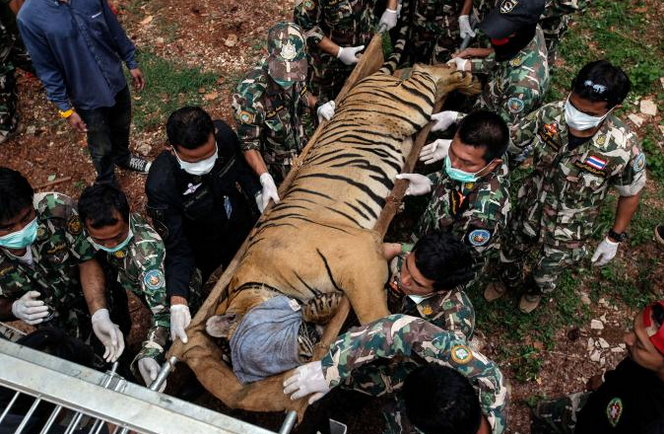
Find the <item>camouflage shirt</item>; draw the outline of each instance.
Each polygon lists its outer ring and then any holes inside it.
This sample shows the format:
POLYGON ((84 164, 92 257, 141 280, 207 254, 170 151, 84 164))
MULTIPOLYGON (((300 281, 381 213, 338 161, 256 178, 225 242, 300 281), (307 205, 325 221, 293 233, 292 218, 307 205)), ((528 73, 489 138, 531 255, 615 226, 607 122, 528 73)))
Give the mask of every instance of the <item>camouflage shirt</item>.
POLYGON ((164 351, 169 334, 170 320, 169 301, 167 295, 164 270, 165 248, 163 241, 153 228, 139 214, 130 214, 130 227, 133 233, 133 237, 125 247, 114 253, 107 253, 106 257, 110 266, 117 270, 117 281, 127 291, 133 292, 152 312, 151 326, 143 343, 142 348, 135 360, 145 357, 158 358, 164 351))
POLYGON ((501 434, 506 428, 506 408, 508 401, 508 388, 499 367, 483 355, 472 350, 464 340, 458 338, 455 334, 443 330, 422 319, 403 315, 393 315, 350 331, 340 336, 321 361, 324 377, 330 387, 335 387, 344 382, 362 381, 360 390, 376 397, 397 390, 401 387, 406 376, 420 363, 435 363, 455 369, 467 377, 477 392, 483 413, 488 420, 494 434, 501 434), (391 361, 391 370, 385 370, 374 362, 381 361, 391 361), (354 377, 354 370, 362 370, 363 377, 354 377))
POLYGON ((308 107, 306 98, 308 91, 305 83, 295 82, 290 89, 285 89, 277 84, 269 77, 267 62, 263 62, 246 74, 237 87, 237 91, 233 96, 233 106, 235 119, 237 123, 237 134, 242 150, 259 150, 268 164, 290 159, 298 154, 306 143, 307 139, 302 119, 305 111, 308 107))
POLYGON ((85 339, 90 330, 90 316, 82 291, 79 276, 79 263, 93 259, 95 251, 86 239, 74 203, 70 197, 59 193, 43 193, 34 195, 34 203, 38 224, 36 241, 29 247, 32 258, 32 265, 22 261, 4 249, 0 247, 0 296, 15 301, 29 291, 39 291, 42 295, 39 300, 43 300, 53 314, 53 318, 39 325, 53 325, 65 330, 69 335, 85 339))
POLYGON ((541 106, 549 86, 549 76, 546 46, 541 28, 538 25, 534 39, 512 59, 500 62, 496 62, 493 54, 485 59, 476 59, 471 61, 472 72, 489 73, 491 78, 477 102, 475 107, 497 112, 508 124, 513 124, 527 114, 541 106))
POLYGON ((417 238, 436 230, 452 232, 466 243, 470 248, 475 261, 474 267, 477 274, 486 264, 489 252, 500 247, 499 240, 510 213, 510 200, 508 170, 507 165, 503 163, 476 183, 462 183, 451 179, 443 169, 429 176, 433 183, 432 197, 420 220, 416 234, 417 238))
POLYGON ((310 50, 318 50, 318 45, 323 37, 327 37, 340 46, 350 46, 367 45, 373 34, 378 21, 374 13, 378 0, 297 0, 294 13, 294 21, 303 28, 310 50))
POLYGON ((388 282, 387 296, 389 309, 391 312, 420 317, 443 329, 455 333, 460 339, 471 339, 474 330, 475 320, 475 312, 470 300, 464 291, 459 289, 435 291, 418 302, 403 293, 400 287, 401 270, 406 257, 412 249, 412 245, 404 245, 403 251, 408 252, 397 255, 390 263, 391 276, 388 282))
POLYGON ((609 187, 613 185, 621 196, 633 196, 640 192, 646 181, 646 158, 628 127, 614 115, 610 114, 593 137, 573 150, 568 150, 568 130, 564 113, 564 100, 546 105, 513 126, 511 133, 512 142, 508 151, 518 162, 533 154, 533 170, 519 190, 516 210, 513 216, 522 220, 523 232, 532 237, 539 236, 542 227, 549 243, 556 246, 558 242, 583 241, 590 236, 601 205, 609 187))

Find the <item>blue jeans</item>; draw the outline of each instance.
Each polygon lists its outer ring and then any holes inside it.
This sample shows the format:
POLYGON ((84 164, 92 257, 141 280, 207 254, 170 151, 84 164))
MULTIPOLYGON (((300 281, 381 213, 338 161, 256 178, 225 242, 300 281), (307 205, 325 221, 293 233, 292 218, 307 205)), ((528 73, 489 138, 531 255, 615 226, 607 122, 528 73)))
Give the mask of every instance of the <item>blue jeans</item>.
POLYGON ((77 108, 76 110, 88 127, 87 141, 92 161, 97 173, 96 183, 115 183, 114 166, 127 167, 130 161, 129 138, 131 119, 131 100, 128 87, 126 87, 115 96, 115 105, 108 107, 102 107, 86 110, 77 108))

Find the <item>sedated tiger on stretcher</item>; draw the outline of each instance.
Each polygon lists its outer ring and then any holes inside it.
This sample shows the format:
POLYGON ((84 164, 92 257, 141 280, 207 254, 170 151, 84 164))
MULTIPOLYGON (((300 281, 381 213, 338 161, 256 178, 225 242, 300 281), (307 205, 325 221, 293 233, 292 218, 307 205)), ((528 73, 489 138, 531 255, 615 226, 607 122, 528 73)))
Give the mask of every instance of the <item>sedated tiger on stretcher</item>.
MULTIPOLYGON (((407 80, 394 77, 389 65, 360 81, 338 105, 336 112, 302 162, 292 182, 267 217, 259 223, 228 287, 229 301, 226 311, 209 319, 206 329, 210 335, 223 338, 232 344, 236 331, 242 329, 242 336, 252 344, 237 347, 232 356, 251 366, 252 358, 265 358, 265 351, 276 346, 270 333, 282 323, 278 318, 267 329, 242 327, 245 314, 274 297, 283 296, 296 300, 305 323, 324 323, 330 319, 342 293, 347 296, 359 321, 364 324, 389 314, 383 287, 388 278, 388 265, 382 255, 382 239, 373 229, 409 153, 413 136, 429 122, 435 102, 456 88, 463 93, 476 93, 478 84, 471 74, 457 71, 445 65, 429 66, 416 64, 407 80)), ((311 344, 302 341, 303 330, 301 324, 294 365, 310 358, 311 344)), ((289 362, 281 360, 276 367, 264 367, 259 363, 255 370, 262 371, 265 377, 290 369, 289 362)), ((239 376, 244 383, 261 377, 239 376)), ((261 312, 269 322, 270 309, 261 312)), ((233 363, 233 369, 238 375, 238 363, 233 363)), ((263 320, 253 317, 253 324, 263 320)))

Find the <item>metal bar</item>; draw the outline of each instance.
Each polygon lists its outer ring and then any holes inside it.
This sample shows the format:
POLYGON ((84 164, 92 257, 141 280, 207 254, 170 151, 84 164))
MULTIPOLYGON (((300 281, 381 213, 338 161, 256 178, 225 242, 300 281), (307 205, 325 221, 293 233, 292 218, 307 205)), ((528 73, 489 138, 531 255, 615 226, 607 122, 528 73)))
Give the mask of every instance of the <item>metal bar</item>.
POLYGON ((0 417, 0 425, 4 419, 9 412, 12 406, 13 406, 20 395, 20 392, 17 392, 7 406, 0 417))
POLYGON ((76 412, 72 418, 72 419, 65 432, 65 434, 71 434, 77 429, 83 414, 79 412, 76 412))
POLYGON ((58 405, 53 411, 49 417, 49 418, 44 426, 40 432, 40 434, 47 434, 50 429, 55 421, 60 412, 63 408, 62 406, 58 405))
POLYGON ((112 434, 117 434, 119 429, 120 429, 120 425, 116 425, 115 429, 114 429, 112 434))
POLYGON ((279 434, 289 434, 293 428, 297 420, 297 412, 293 410, 292 410, 288 412, 288 413, 279 431, 279 434))
POLYGON ((41 398, 38 398, 33 401, 33 403, 28 411, 25 415, 20 424, 16 430, 14 434, 21 434, 21 433, 27 424, 34 413, 36 409, 41 402, 41 398))
POLYGON ((149 388, 149 389, 154 391, 158 391, 159 389, 166 380, 171 371, 176 363, 178 362, 178 358, 176 356, 172 356, 170 359, 165 362, 161 367, 157 377, 152 383, 149 388))

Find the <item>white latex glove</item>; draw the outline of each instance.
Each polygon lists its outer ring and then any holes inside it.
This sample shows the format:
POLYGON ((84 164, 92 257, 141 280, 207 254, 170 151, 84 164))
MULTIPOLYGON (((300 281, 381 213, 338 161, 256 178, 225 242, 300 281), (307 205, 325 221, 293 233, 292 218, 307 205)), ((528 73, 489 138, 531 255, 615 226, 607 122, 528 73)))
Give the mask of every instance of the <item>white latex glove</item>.
POLYGON ((465 39, 467 37, 475 37, 476 33, 472 30, 469 19, 469 15, 459 15, 458 20, 460 31, 460 35, 461 39, 465 39))
POLYGON ((360 60, 357 56, 358 52, 362 51, 365 48, 363 44, 362 46, 346 47, 339 47, 339 50, 337 54, 337 58, 346 65, 351 65, 355 64, 360 60))
POLYGON ((458 71, 470 71, 470 63, 467 59, 459 58, 461 57, 456 57, 451 59, 446 63, 449 64, 454 64, 455 66, 458 71))
POLYGON ((395 177, 398 179, 404 179, 410 182, 404 195, 419 196, 432 192, 432 182, 429 178, 425 176, 420 174, 410 173, 405 173, 403 174, 399 174, 395 177))
POLYGON ((255 195, 255 199, 257 206, 257 207, 261 213, 262 213, 264 209, 263 205, 262 192, 260 192, 255 195))
POLYGON ((111 321, 108 310, 106 309, 98 309, 93 315, 91 320, 93 330, 97 338, 101 341, 105 348, 105 352, 103 358, 108 362, 115 362, 121 355, 125 347, 123 335, 118 326, 111 321))
POLYGON ((186 344, 188 340, 185 330, 191 322, 191 317, 189 307, 184 304, 175 304, 170 307, 170 332, 172 341, 176 341, 174 340, 179 337, 181 341, 186 344))
POLYGON ((433 142, 423 147, 420 153, 419 158, 420 161, 424 162, 425 165, 432 164, 443 159, 447 156, 450 145, 452 140, 438 139, 433 142))
POLYGON ((271 198, 277 205, 280 200, 278 193, 277 188, 271 175, 267 171, 259 177, 260 182, 263 187, 261 195, 262 195, 262 208, 259 207, 262 213, 269 203, 271 198))
POLYGON ((460 112, 454 111, 442 111, 438 113, 432 114, 431 121, 433 124, 430 130, 432 132, 440 131, 444 131, 448 129, 451 125, 455 123, 458 116, 460 112))
POLYGON ((394 10, 387 8, 381 16, 379 23, 379 28, 384 25, 386 27, 386 31, 389 31, 396 26, 398 14, 397 16, 397 10, 394 10))
POLYGON ((149 387, 156 379, 160 369, 160 367, 156 360, 150 357, 145 357, 140 359, 139 359, 137 364, 139 371, 146 386, 149 387))
POLYGON ((332 100, 320 106, 317 110, 318 120, 321 124, 324 119, 328 121, 334 116, 335 112, 336 105, 334 100, 332 100))
POLYGON ((604 266, 609 262, 615 257, 620 243, 612 241, 607 237, 599 244, 591 260, 592 263, 598 266, 604 266))
POLYGON ((29 291, 17 300, 13 302, 11 309, 13 315, 17 318, 24 321, 28 324, 35 325, 40 323, 49 315, 48 308, 42 300, 36 300, 42 295, 37 291, 29 291))
POLYGON ((294 374, 285 380, 283 384, 284 388, 284 395, 292 394, 290 399, 295 400, 312 394, 308 401, 311 404, 319 399, 329 392, 330 388, 323 375, 322 366, 320 361, 315 361, 300 366, 296 368, 294 374))

